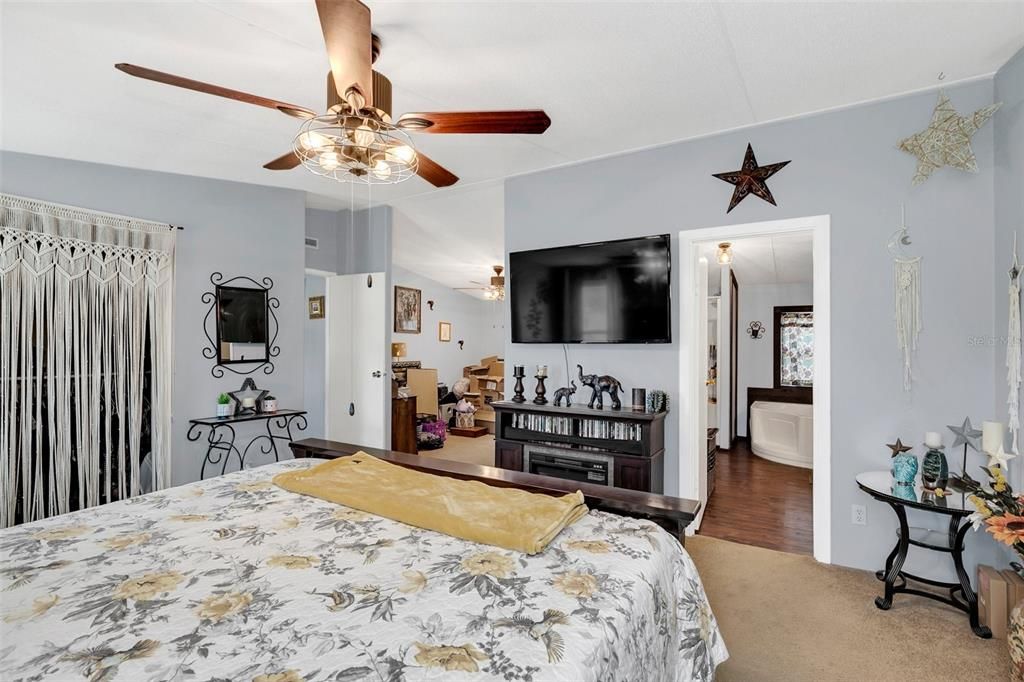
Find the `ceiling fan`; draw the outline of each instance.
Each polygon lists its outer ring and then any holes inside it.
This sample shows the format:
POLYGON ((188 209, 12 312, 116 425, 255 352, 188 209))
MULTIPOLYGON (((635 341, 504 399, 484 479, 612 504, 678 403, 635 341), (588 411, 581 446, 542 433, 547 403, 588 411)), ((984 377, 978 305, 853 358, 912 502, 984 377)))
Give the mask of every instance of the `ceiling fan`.
POLYGON ((331 68, 327 78, 327 113, 319 114, 312 109, 126 63, 115 64, 115 68, 132 76, 278 110, 304 121, 291 151, 263 165, 268 170, 288 170, 302 165, 314 173, 342 181, 370 184, 393 184, 418 175, 437 187, 451 186, 459 178, 414 148, 409 133, 456 134, 492 133, 517 134, 542 134, 551 124, 544 110, 441 112, 406 113, 392 121, 392 89, 390 79, 371 68, 380 54, 381 42, 371 31, 371 11, 359 0, 315 0, 331 68))
POLYGON ((503 274, 504 267, 499 265, 492 266, 495 275, 490 278, 490 284, 488 285, 481 282, 471 281, 474 284, 479 285, 474 287, 460 287, 454 289, 458 290, 480 290, 484 291, 484 297, 489 300, 503 301, 505 298, 505 280, 503 274))

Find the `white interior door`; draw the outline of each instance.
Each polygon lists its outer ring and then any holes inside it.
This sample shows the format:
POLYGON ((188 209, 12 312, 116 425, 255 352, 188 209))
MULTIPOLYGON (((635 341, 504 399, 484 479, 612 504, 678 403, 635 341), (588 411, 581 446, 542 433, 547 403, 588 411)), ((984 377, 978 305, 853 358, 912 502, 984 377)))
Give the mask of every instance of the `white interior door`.
POLYGON ((385 274, 381 273, 333 276, 327 279, 325 310, 327 322, 325 396, 325 431, 327 439, 376 448, 386 448, 386 392, 390 386, 386 332, 386 297, 385 274))

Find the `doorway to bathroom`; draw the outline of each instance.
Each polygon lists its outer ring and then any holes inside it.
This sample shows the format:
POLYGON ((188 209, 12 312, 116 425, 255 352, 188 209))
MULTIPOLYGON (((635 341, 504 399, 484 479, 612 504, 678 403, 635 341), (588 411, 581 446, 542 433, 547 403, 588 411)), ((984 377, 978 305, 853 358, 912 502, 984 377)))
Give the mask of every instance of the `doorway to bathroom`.
POLYGON ((786 551, 813 555, 820 561, 829 562, 830 437, 829 418, 828 216, 685 231, 680 234, 681 304, 681 343, 680 490, 701 500, 703 508, 694 529, 701 534, 786 551))

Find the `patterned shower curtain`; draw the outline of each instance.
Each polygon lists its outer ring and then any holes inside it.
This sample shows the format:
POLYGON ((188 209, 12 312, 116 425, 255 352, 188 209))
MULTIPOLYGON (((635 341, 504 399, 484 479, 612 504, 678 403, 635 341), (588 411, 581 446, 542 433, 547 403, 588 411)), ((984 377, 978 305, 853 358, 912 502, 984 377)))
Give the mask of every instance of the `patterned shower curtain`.
POLYGON ((157 490, 170 484, 170 436, 172 364, 171 335, 175 231, 166 225, 0 194, 0 528, 136 495, 144 488, 157 490), (143 469, 151 473, 144 482, 140 477, 143 469))

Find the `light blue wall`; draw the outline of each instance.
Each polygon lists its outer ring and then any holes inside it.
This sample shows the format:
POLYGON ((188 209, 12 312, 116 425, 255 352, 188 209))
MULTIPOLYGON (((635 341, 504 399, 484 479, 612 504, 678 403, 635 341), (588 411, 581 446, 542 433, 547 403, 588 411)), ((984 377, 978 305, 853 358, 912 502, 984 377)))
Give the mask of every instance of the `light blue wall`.
MULTIPOLYGON (((853 481, 858 472, 889 468, 887 444, 897 437, 918 444, 927 430, 941 430, 969 414, 976 423, 993 417, 993 348, 973 340, 992 334, 994 319, 992 287, 993 220, 993 125, 984 126, 972 140, 980 171, 974 175, 943 168, 922 186, 911 187, 916 159, 896 149, 897 140, 925 128, 930 120, 937 93, 931 92, 780 122, 506 180, 506 252, 666 232, 673 234, 673 269, 679 272, 678 233, 683 230, 823 214, 831 215, 832 302, 832 560, 838 564, 877 569, 894 542, 895 515, 860 492, 853 481), (914 390, 904 394, 894 326, 892 263, 884 247, 898 223, 901 203, 905 204, 915 252, 924 257, 923 330, 916 359, 914 390), (792 163, 768 182, 779 206, 775 207, 751 196, 726 215, 732 187, 710 175, 739 168, 748 141, 762 164, 792 159, 792 163), (852 503, 868 505, 868 525, 855 526, 850 523, 852 503)), ((582 362, 587 371, 614 374, 628 390, 636 386, 667 390, 674 401, 679 397, 679 340, 669 345, 570 346, 570 363, 582 362)), ((551 365, 554 387, 564 382, 561 347, 512 344, 506 333, 506 364, 551 365)), ((958 111, 966 113, 993 102, 993 81, 985 80, 947 89, 958 111)), ((677 492, 679 415, 674 411, 667 422, 665 492, 677 492)), ((972 558, 992 561, 998 552, 988 537, 973 533, 969 540, 972 558)), ((946 575, 944 569, 931 565, 921 571, 946 575)), ((679 300, 678 278, 673 283, 673 298, 679 300)))
MULTIPOLYGON (((305 235, 319 239, 318 249, 305 249, 305 263, 307 268, 340 275, 383 272, 386 297, 385 319, 388 323, 385 329, 385 342, 382 348, 381 367, 390 367, 391 324, 393 301, 391 282, 391 254, 392 210, 391 206, 377 206, 368 210, 364 209, 353 212, 347 209, 337 211, 306 209, 305 235)), ((324 386, 326 343, 326 320, 307 320, 304 327, 304 338, 307 351, 305 359, 306 403, 311 425, 309 435, 321 437, 325 434, 324 425, 324 386)), ((323 276, 306 276, 306 288, 309 296, 325 294, 326 285, 323 276)), ((390 442, 390 390, 386 390, 384 406, 385 442, 390 442)))
POLYGON ((450 388, 463 374, 464 366, 478 363, 482 357, 504 354, 503 315, 499 304, 470 296, 434 280, 419 275, 393 265, 392 274, 394 285, 420 289, 422 293, 422 330, 420 334, 397 333, 392 336, 396 342, 406 342, 408 355, 405 359, 421 361, 424 368, 438 369, 438 379, 450 388), (452 323, 452 341, 442 343, 438 337, 438 324, 441 320, 452 323), (427 304, 428 299, 436 302, 432 311, 427 304), (460 339, 466 342, 461 350, 457 344, 460 339))
MULTIPOLYGON (((326 350, 326 318, 310 319, 307 313, 304 320, 304 404, 308 412, 307 419, 308 423, 307 436, 321 438, 325 437, 324 420, 325 392, 324 361, 326 350)), ((326 279, 321 276, 305 275, 305 298, 326 295, 326 279)))
MULTIPOLYGON (((1004 103, 994 118, 995 154, 995 213, 994 274, 995 308, 994 347, 995 417, 1005 423, 1009 420, 1006 406, 1008 393, 1005 360, 1008 323, 1007 286, 1014 234, 1017 234, 1019 253, 1024 263, 1024 48, 997 72, 995 79, 995 100, 1004 103)), ((1011 467, 1011 483, 1016 490, 1024 488, 1024 462, 1011 467)))
MULTIPOLYGON (((303 270, 304 194, 290 190, 0 151, 0 191, 65 204, 184 226, 186 230, 178 232, 175 281, 173 416, 173 481, 179 483, 198 479, 203 450, 200 443, 187 442, 188 419, 213 415, 218 393, 238 389, 243 379, 231 373, 219 380, 210 375, 211 362, 201 355, 206 340, 202 325, 208 306, 200 302, 202 293, 213 288, 208 277, 216 270, 228 277, 246 275, 258 279, 268 275, 274 282, 272 293, 280 299, 278 344, 282 350, 272 375, 253 374, 258 386, 272 390, 282 407, 300 407, 303 403, 303 348, 302 325, 305 311, 302 277, 303 270)), ((239 426, 239 440, 245 443, 259 426, 239 426)), ((256 464, 267 461, 257 453, 246 462, 256 464)), ((281 454, 286 458, 291 456, 285 447, 281 454)))
POLYGON ((339 229, 338 224, 338 211, 311 209, 307 208, 305 212, 305 235, 316 239, 318 244, 316 249, 305 248, 305 263, 307 268, 336 273, 339 259, 338 250, 339 229))

